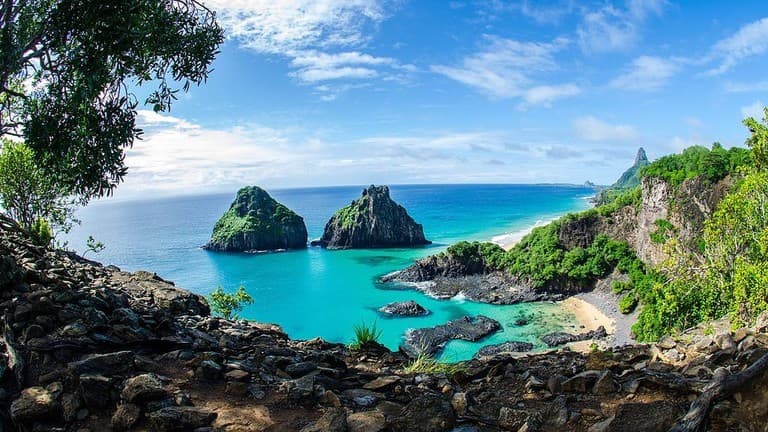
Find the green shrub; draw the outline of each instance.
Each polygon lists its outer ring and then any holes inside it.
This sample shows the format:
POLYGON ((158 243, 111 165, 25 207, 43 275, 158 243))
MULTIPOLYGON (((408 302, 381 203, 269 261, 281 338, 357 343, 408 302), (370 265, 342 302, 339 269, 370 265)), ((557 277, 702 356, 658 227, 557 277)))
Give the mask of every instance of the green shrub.
POLYGON ((253 303, 253 299, 247 292, 242 284, 234 294, 226 293, 221 286, 220 286, 209 295, 209 301, 213 312, 221 316, 225 319, 238 319, 236 312, 239 312, 245 305, 253 303))
POLYGON ((636 307, 638 302, 637 297, 632 292, 621 297, 619 301, 619 311, 623 314, 628 314, 633 312, 636 307))
POLYGON ((33 242, 39 246, 48 246, 53 238, 53 235, 49 223, 45 219, 41 218, 37 218, 30 228, 30 232, 31 236, 33 242))
POLYGON ((652 243, 657 244, 664 244, 676 231, 675 227, 668 221, 664 219, 657 219, 654 223, 657 229, 649 235, 652 243))
POLYGON ((467 367, 462 363, 446 363, 438 361, 434 357, 422 352, 417 355, 409 364, 404 367, 403 372, 407 374, 437 374, 442 373, 448 375, 452 375, 458 372, 467 370, 467 367))
POLYGON ((377 342, 383 331, 377 328, 377 323, 375 320, 370 326, 363 322, 354 326, 353 331, 354 329, 355 338, 349 346, 354 349, 359 349, 364 346, 371 343, 377 342))

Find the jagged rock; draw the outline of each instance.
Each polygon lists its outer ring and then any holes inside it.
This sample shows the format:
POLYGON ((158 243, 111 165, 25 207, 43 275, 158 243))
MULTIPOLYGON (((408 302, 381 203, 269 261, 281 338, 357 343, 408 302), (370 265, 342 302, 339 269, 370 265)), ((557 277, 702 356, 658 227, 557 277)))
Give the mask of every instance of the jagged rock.
POLYGON ((377 186, 372 185, 362 191, 362 197, 336 212, 326 224, 322 237, 318 241, 313 241, 312 245, 333 249, 395 247, 424 245, 432 243, 424 238, 423 227, 412 219, 404 208, 392 200, 387 186, 377 186))
POLYGON ((82 360, 70 364, 69 366, 76 374, 93 374, 112 375, 125 372, 133 367, 134 353, 130 351, 120 351, 106 354, 96 354, 87 356, 82 360))
POLYGON ((586 340, 603 338, 608 335, 603 325, 594 330, 574 335, 569 333, 559 332, 550 333, 543 336, 540 339, 550 347, 554 347, 568 343, 586 340))
POLYGON ((133 403, 141 403, 153 400, 161 399, 169 396, 169 394, 160 378, 153 374, 142 374, 126 380, 121 395, 123 400, 133 403))
POLYGON ((382 376, 384 377, 379 377, 367 383, 363 387, 363 389, 376 391, 392 385, 400 381, 402 379, 398 376, 382 376))
POLYGON ((429 311, 414 301, 410 300, 405 302, 397 302, 391 303, 378 309, 382 313, 387 315, 402 316, 421 316, 428 315, 429 311))
POLYGON ((391 424, 392 430, 415 432, 443 432, 451 430, 455 424, 455 415, 451 403, 437 396, 428 394, 413 399, 409 404, 405 406, 397 416, 392 419, 391 424))
POLYGON ((137 423, 141 415, 141 410, 137 405, 131 404, 120 404, 117 408, 111 420, 112 427, 116 431, 128 431, 137 423))
POLYGON ((347 415, 347 423, 349 432, 382 432, 386 427, 386 423, 384 415, 375 411, 367 411, 363 412, 355 413, 347 415))
POLYGON ((203 247, 210 250, 235 252, 289 249, 298 249, 306 247, 308 237, 306 228, 303 218, 275 200, 264 190, 255 186, 240 188, 234 201, 227 212, 216 222, 210 241, 203 247))
POLYGON ((314 423, 307 426, 301 429, 301 432, 347 432, 348 430, 347 416, 346 411, 340 408, 328 408, 320 419, 319 419, 314 423))
POLYGON ((159 432, 176 432, 189 431, 208 426, 216 419, 217 414, 192 407, 166 407, 147 414, 148 421, 152 425, 153 429, 159 432))
POLYGON ((500 344, 483 346, 476 354, 474 358, 477 358, 496 355, 502 353, 523 352, 527 352, 532 350, 534 346, 533 343, 517 341, 509 341, 500 344))
POLYGON ((405 341, 401 348, 405 352, 409 355, 416 356, 421 353, 433 356, 441 350, 449 340, 459 339, 473 342, 479 340, 497 331, 501 328, 500 324, 496 321, 490 318, 480 315, 474 317, 466 316, 432 328, 412 329, 406 332, 405 341))
POLYGON ((52 392, 42 387, 31 387, 23 390, 18 398, 11 403, 10 412, 11 416, 16 423, 22 423, 35 420, 43 420, 55 417, 59 414, 60 405, 52 392))
POLYGON ((286 373, 292 377, 297 378, 306 375, 311 372, 317 369, 317 364, 313 362, 298 362, 300 363, 289 364, 285 369, 286 373))
POLYGON ((604 430, 606 432, 647 432, 664 431, 669 430, 676 420, 687 412, 687 404, 677 402, 663 401, 658 401, 647 403, 631 403, 620 405, 617 409, 613 419, 608 422, 604 430))
POLYGON ((113 398, 112 391, 113 379, 99 374, 86 374, 79 377, 79 390, 84 403, 88 408, 97 409, 104 408, 111 404, 113 398))

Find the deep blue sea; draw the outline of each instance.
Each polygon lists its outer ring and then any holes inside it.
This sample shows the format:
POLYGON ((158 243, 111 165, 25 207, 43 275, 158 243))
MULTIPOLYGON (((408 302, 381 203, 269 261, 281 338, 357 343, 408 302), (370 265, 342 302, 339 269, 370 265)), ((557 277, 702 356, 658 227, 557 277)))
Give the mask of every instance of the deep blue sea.
MULTIPOLYGON (((154 272, 184 288, 200 294, 207 294, 220 285, 229 290, 244 286, 256 301, 240 313, 241 318, 277 323, 293 338, 307 339, 319 336, 330 341, 347 343, 353 339, 353 326, 361 322, 375 323, 383 330, 382 343, 395 350, 407 329, 434 326, 465 315, 484 314, 501 322, 504 330, 478 343, 450 342, 440 359, 452 361, 470 358, 482 345, 513 340, 531 341, 539 345, 538 336, 547 331, 573 329, 576 319, 552 302, 507 306, 496 306, 471 302, 461 299, 435 300, 416 291, 383 289, 376 282, 380 276, 405 267, 420 257, 439 252, 452 243, 461 240, 489 240, 503 236, 519 237, 525 230, 566 213, 588 208, 586 197, 594 193, 591 188, 553 185, 396 185, 390 187, 392 198, 404 206, 415 219, 424 226, 425 235, 435 243, 424 248, 332 251, 311 247, 306 250, 263 254, 237 254, 210 252, 200 248, 209 238, 213 225, 234 199, 235 193, 167 198, 157 200, 96 202, 78 212, 82 223, 67 238, 70 248, 83 253, 86 239, 91 234, 107 248, 97 255, 90 253, 87 257, 131 271, 142 269, 154 272), (430 315, 417 318, 383 318, 375 310, 386 303, 413 299, 431 311, 430 315), (521 315, 532 321, 528 326, 516 327, 512 324, 521 315)), ((269 190, 272 196, 304 217, 311 240, 319 237, 327 221, 335 211, 359 197, 364 186, 269 190)))

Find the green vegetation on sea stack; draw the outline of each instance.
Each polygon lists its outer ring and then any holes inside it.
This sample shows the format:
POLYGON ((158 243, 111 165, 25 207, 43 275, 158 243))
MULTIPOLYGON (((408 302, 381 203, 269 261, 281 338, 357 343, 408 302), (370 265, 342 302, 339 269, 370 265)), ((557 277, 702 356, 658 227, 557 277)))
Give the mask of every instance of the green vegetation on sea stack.
POLYGON ((303 218, 272 198, 267 192, 255 186, 240 188, 235 200, 230 207, 215 224, 211 238, 206 248, 214 250, 231 251, 266 250, 297 248, 306 247, 307 239, 307 233, 303 218))

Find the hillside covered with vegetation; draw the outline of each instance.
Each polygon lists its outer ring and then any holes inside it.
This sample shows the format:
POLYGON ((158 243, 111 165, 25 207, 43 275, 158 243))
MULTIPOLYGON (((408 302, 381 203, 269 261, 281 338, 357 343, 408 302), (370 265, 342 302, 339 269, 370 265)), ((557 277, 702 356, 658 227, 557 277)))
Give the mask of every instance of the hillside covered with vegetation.
POLYGON ((687 148, 679 154, 665 156, 639 169, 639 179, 649 181, 656 179, 665 182, 674 190, 692 178, 706 185, 713 185, 729 176, 734 179, 733 187, 704 225, 696 250, 685 247, 676 237, 677 227, 665 219, 656 219, 650 237, 651 243, 663 246, 669 258, 658 266, 650 266, 642 261, 627 241, 613 238, 607 233, 599 233, 585 245, 566 245, 560 235, 567 226, 599 226, 613 223, 611 216, 629 206, 631 214, 637 213, 642 203, 642 186, 611 191, 602 205, 578 214, 570 214, 545 226, 536 228, 509 251, 488 243, 462 242, 450 246, 444 253, 460 261, 481 261, 485 271, 504 271, 525 279, 538 289, 569 283, 589 286, 617 271, 623 276, 613 281, 613 291, 621 295, 619 309, 626 314, 639 305, 643 307, 633 330, 638 340, 657 340, 662 336, 707 320, 718 319, 728 314, 734 325, 749 324, 759 313, 768 309, 768 269, 763 265, 768 257, 768 176, 766 158, 766 126, 750 118, 745 123, 753 135, 747 142, 750 149, 736 147, 726 150, 717 142, 710 148, 699 146, 687 148))

